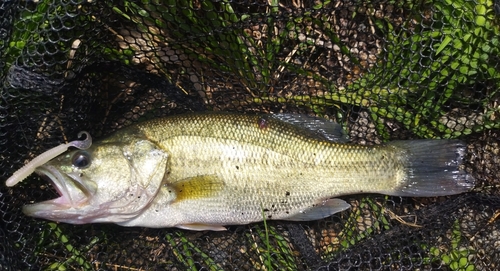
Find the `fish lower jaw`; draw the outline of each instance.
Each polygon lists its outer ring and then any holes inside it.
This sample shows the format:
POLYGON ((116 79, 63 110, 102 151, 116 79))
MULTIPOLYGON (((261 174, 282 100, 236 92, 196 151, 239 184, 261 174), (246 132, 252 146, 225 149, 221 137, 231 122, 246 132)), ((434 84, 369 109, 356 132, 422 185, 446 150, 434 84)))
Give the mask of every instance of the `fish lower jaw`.
POLYGON ((63 222, 73 224, 85 224, 90 222, 83 219, 81 214, 85 212, 80 209, 85 205, 85 202, 71 202, 68 198, 64 196, 60 196, 60 197, 50 200, 39 202, 32 204, 28 204, 22 207, 22 211, 25 215, 37 218, 45 219, 54 221, 59 222, 63 222))
POLYGON ((86 202, 86 200, 75 202, 70 200, 67 196, 63 194, 58 191, 60 196, 56 198, 44 201, 26 205, 23 207, 23 211, 26 215, 35 216, 37 212, 51 212, 56 213, 54 212, 64 211, 72 209, 76 209, 80 206, 86 202))
POLYGON ((51 167, 41 167, 35 171, 41 178, 49 182, 54 189, 56 190, 59 197, 49 200, 29 205, 26 206, 27 210, 33 209, 38 210, 41 208, 49 208, 53 210, 53 211, 66 210, 73 208, 77 208, 82 205, 86 203, 88 199, 83 191, 72 183, 75 181, 70 178, 66 178, 58 171, 51 167))
POLYGON ((62 221, 61 219, 57 219, 50 218, 53 216, 59 216, 56 214, 60 214, 64 213, 68 216, 74 216, 69 214, 71 214, 77 210, 86 203, 86 200, 79 201, 75 202, 70 200, 65 195, 61 195, 61 196, 54 199, 48 200, 27 205, 23 206, 23 213, 29 216, 43 218, 52 220, 57 221, 62 221))
POLYGON ((58 198, 57 199, 31 204, 25 205, 22 210, 25 215, 35 217, 58 221, 60 220, 51 218, 57 213, 71 209, 71 205, 58 203, 58 201, 65 201, 64 199, 58 198))

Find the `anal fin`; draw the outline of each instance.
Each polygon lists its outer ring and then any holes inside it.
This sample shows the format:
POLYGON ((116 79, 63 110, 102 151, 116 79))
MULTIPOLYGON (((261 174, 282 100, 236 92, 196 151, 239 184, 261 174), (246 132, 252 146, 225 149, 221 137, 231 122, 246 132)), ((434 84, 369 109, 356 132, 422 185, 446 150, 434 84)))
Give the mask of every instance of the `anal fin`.
POLYGON ((351 207, 348 203, 343 200, 335 198, 324 200, 294 215, 282 220, 297 221, 308 221, 317 220, 328 217, 334 214, 345 210, 351 207))

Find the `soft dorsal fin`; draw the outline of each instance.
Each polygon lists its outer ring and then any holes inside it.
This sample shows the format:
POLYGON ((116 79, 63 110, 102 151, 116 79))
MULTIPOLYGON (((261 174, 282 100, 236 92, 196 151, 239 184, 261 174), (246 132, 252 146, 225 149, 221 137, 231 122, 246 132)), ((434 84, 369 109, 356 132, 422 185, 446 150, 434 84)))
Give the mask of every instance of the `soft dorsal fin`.
POLYGON ((334 122, 326 119, 312 116, 297 114, 290 114, 281 113, 277 114, 269 114, 268 116, 277 120, 282 121, 295 126, 304 130, 308 132, 313 136, 325 140, 338 143, 344 143, 349 141, 349 137, 340 124, 334 122))

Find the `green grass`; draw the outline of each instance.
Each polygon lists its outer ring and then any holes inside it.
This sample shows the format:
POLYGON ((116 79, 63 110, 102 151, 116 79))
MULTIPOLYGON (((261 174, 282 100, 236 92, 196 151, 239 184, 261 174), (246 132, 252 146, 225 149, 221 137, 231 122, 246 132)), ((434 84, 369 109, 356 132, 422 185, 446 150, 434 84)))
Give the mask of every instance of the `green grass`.
POLYGON ((462 233, 460 225, 460 221, 457 219, 453 223, 450 235, 451 236, 450 240, 449 247, 442 245, 438 247, 435 246, 423 245, 422 244, 423 248, 429 251, 429 257, 424 258, 425 263, 429 264, 433 261, 437 260, 451 269, 449 270, 458 271, 472 271, 476 270, 475 264, 470 258, 471 256, 476 254, 477 252, 470 247, 465 247, 463 243, 464 243, 464 237, 462 233))
POLYGON ((339 234, 341 249, 346 249, 375 234, 379 233, 383 230, 387 230, 391 228, 391 225, 387 219, 382 208, 374 200, 369 197, 365 197, 360 200, 359 207, 353 207, 349 216, 342 227, 342 230, 339 234))
POLYGON ((185 237, 182 231, 179 230, 172 233, 165 234, 166 239, 172 247, 172 251, 177 261, 181 263, 185 270, 199 270, 192 255, 196 254, 196 258, 200 258, 205 267, 212 271, 216 271, 225 270, 215 262, 216 261, 202 251, 194 244, 185 237))
MULTIPOLYGON (((91 16, 81 13, 82 5, 54 5, 54 1, 48 0, 41 0, 36 3, 29 1, 21 1, 24 3, 19 5, 19 13, 14 19, 12 31, 7 44, 5 40, 0 41, 5 48, 4 55, 5 69, 7 69, 20 59, 20 64, 31 65, 47 65, 48 72, 52 74, 55 72, 62 72, 68 68, 72 68, 73 60, 78 58, 84 52, 76 45, 86 41, 80 39, 84 32, 82 27, 94 22, 91 16)), ((95 46, 99 42, 92 42, 92 44, 85 44, 90 47, 95 46)))
MULTIPOLYGON (((340 40, 326 16, 317 15, 330 1, 319 4, 310 11, 285 22, 283 26, 279 25, 275 18, 279 14, 278 1, 272 1, 263 14, 238 13, 234 10, 231 2, 225 1, 216 2, 206 1, 195 7, 191 1, 167 1, 168 8, 157 1, 136 4, 125 0, 123 7, 113 7, 114 11, 134 25, 143 35, 146 40, 160 40, 173 45, 171 49, 178 49, 188 56, 194 57, 214 72, 226 77, 235 79, 248 90, 249 98, 242 103, 257 105, 266 103, 293 104, 310 108, 318 115, 324 114, 327 108, 336 108, 339 113, 344 106, 360 106, 369 110, 379 133, 386 140, 389 136, 384 125, 388 119, 402 123, 404 127, 422 138, 450 138, 499 127, 500 109, 491 105, 490 101, 498 94, 498 90, 491 91, 480 98, 464 95, 462 91, 477 84, 496 84, 496 89, 500 88, 500 73, 495 60, 500 57, 500 32, 493 8, 493 0, 458 0, 408 2, 402 7, 415 10, 401 28, 386 18, 370 17, 378 32, 386 38, 386 53, 381 56, 385 59, 345 89, 340 89, 328 79, 306 68, 291 63, 280 53, 285 46, 296 46, 294 56, 310 54, 313 44, 297 43, 297 36, 311 31, 303 28, 301 24, 312 24, 335 44, 352 63, 359 64, 359 60, 350 53, 349 47, 340 40), (270 95, 273 84, 288 71, 320 82, 331 91, 318 95, 292 95, 284 97, 270 95), (469 125, 448 123, 451 109, 463 110, 466 118, 466 109, 479 106, 483 108, 480 117, 469 125), (256 18, 267 18, 261 21, 261 38, 237 26, 256 18), (432 25, 417 13, 418 9, 427 10, 433 6, 432 25), (151 26, 169 30, 164 36, 151 32, 151 26), (196 38, 187 41, 186 35, 196 38)), ((156 67, 168 75, 167 67, 162 67, 161 60, 155 60, 156 67)))
POLYGON ((45 270, 56 270, 61 271, 70 269, 89 270, 93 270, 92 264, 87 257, 88 253, 92 247, 100 241, 99 236, 94 236, 89 243, 79 248, 75 247, 72 243, 72 239, 66 235, 57 223, 47 222, 45 227, 40 233, 40 237, 37 250, 34 255, 43 256, 51 249, 60 250, 57 248, 63 248, 60 251, 65 257, 61 259, 55 255, 51 257, 55 258, 53 263, 48 265, 45 270))
MULTIPOLYGON (((124 1, 122 5, 109 7, 129 24, 129 28, 138 31, 143 39, 155 50, 160 49, 162 42, 205 65, 204 69, 210 69, 221 76, 231 78, 242 84, 248 92, 249 100, 240 102, 256 105, 267 103, 292 104, 310 108, 318 115, 324 115, 327 108, 333 108, 340 112, 347 106, 359 106, 368 109, 380 135, 386 140, 389 136, 384 125, 388 119, 402 123, 405 128, 424 138, 456 137, 488 129, 500 128, 500 109, 490 102, 499 95, 500 83, 500 73, 497 63, 500 56, 500 30, 493 6, 493 0, 457 0, 408 2, 401 7, 415 11, 400 27, 388 18, 370 17, 378 33, 386 38, 386 53, 382 55, 383 61, 345 89, 340 89, 327 78, 304 67, 288 62, 292 56, 307 56, 315 45, 308 41, 297 43, 298 34, 308 35, 310 30, 302 26, 311 24, 329 38, 352 63, 359 63, 358 59, 351 54, 349 48, 336 34, 327 16, 321 15, 321 10, 330 5, 330 1, 316 4, 312 9, 281 24, 276 19, 280 14, 279 1, 271 1, 262 14, 236 12, 231 1, 202 1, 197 7, 193 1, 156 1, 124 1), (284 97, 271 95, 272 87, 286 73, 295 73, 321 83, 328 90, 319 95, 294 94, 284 97), (459 124, 454 126, 445 122, 450 119, 450 109, 460 110, 467 119, 467 109, 479 107, 479 117, 469 125, 459 124), (495 85, 478 99, 461 91, 477 84, 495 85), (259 37, 239 25, 261 17, 259 37), (419 10, 429 10, 433 6, 432 25, 418 14, 419 10), (281 53, 285 47, 296 46, 292 54, 286 56, 281 53)), ((16 22, 5 53, 7 68, 24 52, 36 52, 47 45, 51 30, 51 24, 69 10, 51 5, 51 1, 43 0, 27 9, 22 10, 16 22)), ((145 49, 138 46, 120 49, 93 43, 111 58, 131 65, 131 59, 145 49)), ((175 81, 159 55, 149 54, 150 61, 169 81, 175 81)), ((68 51, 71 45, 61 41, 52 45, 63 51, 68 51)), ((89 23, 97 23, 100 19, 83 16, 78 20, 85 20, 89 23)), ((182 70, 190 67, 178 67, 182 70)), ((353 16, 359 15, 354 11, 353 16)))
POLYGON ((390 21, 385 19, 372 18, 379 31, 387 38, 387 48, 384 60, 385 64, 371 70, 348 88, 353 92, 365 98, 360 90, 368 91, 375 88, 387 89, 386 95, 366 97, 374 103, 369 106, 373 119, 378 123, 377 128, 381 135, 388 137, 381 119, 392 119, 402 123, 407 129, 424 138, 454 137, 493 128, 500 127, 499 123, 494 117, 499 117, 500 109, 489 104, 500 88, 500 74, 497 62, 500 56, 500 31, 493 8, 493 1, 485 0, 476 1, 460 0, 456 1, 444 0, 442 1, 423 1, 421 5, 434 8, 432 27, 420 17, 415 18, 418 24, 411 24, 408 20, 404 29, 398 28, 390 21), (455 129, 448 127, 440 119, 448 113, 450 107, 465 108, 477 107, 477 103, 483 108, 484 114, 482 120, 478 121, 475 126, 455 129), (485 93, 484 97, 479 99, 464 95, 463 91, 477 83, 486 83, 491 82, 497 85, 491 93, 485 93))
POLYGON ((268 271, 273 270, 291 270, 289 271, 297 270, 296 260, 293 252, 289 245, 290 241, 285 238, 275 227, 270 225, 266 222, 263 223, 251 225, 251 230, 245 233, 249 244, 251 244, 251 254, 256 256, 250 258, 250 260, 256 270, 264 270, 268 271))
POLYGON ((266 256, 265 266, 266 266, 268 271, 272 270, 272 266, 271 261, 272 263, 271 252, 271 246, 269 240, 269 229, 268 229, 266 216, 263 208, 261 203, 261 212, 263 220, 265 236, 264 237, 264 242, 266 247, 266 251, 264 252, 266 256))
MULTIPOLYGON (((55 16, 49 12, 50 2, 49 0, 43 0, 32 10, 22 10, 17 19, 13 25, 13 29, 8 46, 7 45, 5 54, 6 58, 5 61, 9 66, 16 61, 17 57, 20 56, 23 51, 35 52, 39 43, 45 39, 42 37, 40 31, 49 28, 49 20, 55 16)), ((2 43, 5 41, 0 41, 2 43)))
MULTIPOLYGON (((196 59, 206 67, 226 76, 238 78, 239 82, 251 93, 256 89, 263 89, 272 79, 274 71, 279 67, 280 63, 276 56, 282 50, 283 42, 288 32, 275 33, 274 18, 276 14, 278 5, 277 1, 272 2, 266 13, 267 19, 264 23, 267 27, 267 32, 263 33, 272 41, 262 44, 247 31, 238 27, 239 23, 250 20, 251 14, 237 14, 229 1, 201 1, 200 6, 194 7, 193 1, 151 1, 138 4, 128 1, 124 1, 123 7, 114 6, 113 11, 120 15, 132 24, 133 28, 142 33, 142 37, 148 41, 157 40, 170 44, 172 50, 179 50, 185 55, 196 59), (151 32, 151 27, 170 30, 163 35, 151 32), (194 37, 188 40, 187 36, 194 37)), ((156 68, 168 75, 167 69, 156 56, 152 56, 156 68)))

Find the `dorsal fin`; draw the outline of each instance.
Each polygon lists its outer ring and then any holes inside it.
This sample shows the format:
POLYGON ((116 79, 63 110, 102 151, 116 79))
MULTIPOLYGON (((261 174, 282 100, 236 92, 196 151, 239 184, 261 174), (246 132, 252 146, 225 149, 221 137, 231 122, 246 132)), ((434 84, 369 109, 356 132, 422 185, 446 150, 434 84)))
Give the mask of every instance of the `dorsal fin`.
POLYGON ((280 113, 278 114, 273 114, 265 115, 271 118, 273 118, 277 120, 282 121, 302 129, 309 133, 314 137, 325 140, 338 143, 342 143, 349 142, 349 138, 347 134, 343 129, 341 125, 332 121, 323 118, 312 116, 297 114, 290 114, 280 113))

